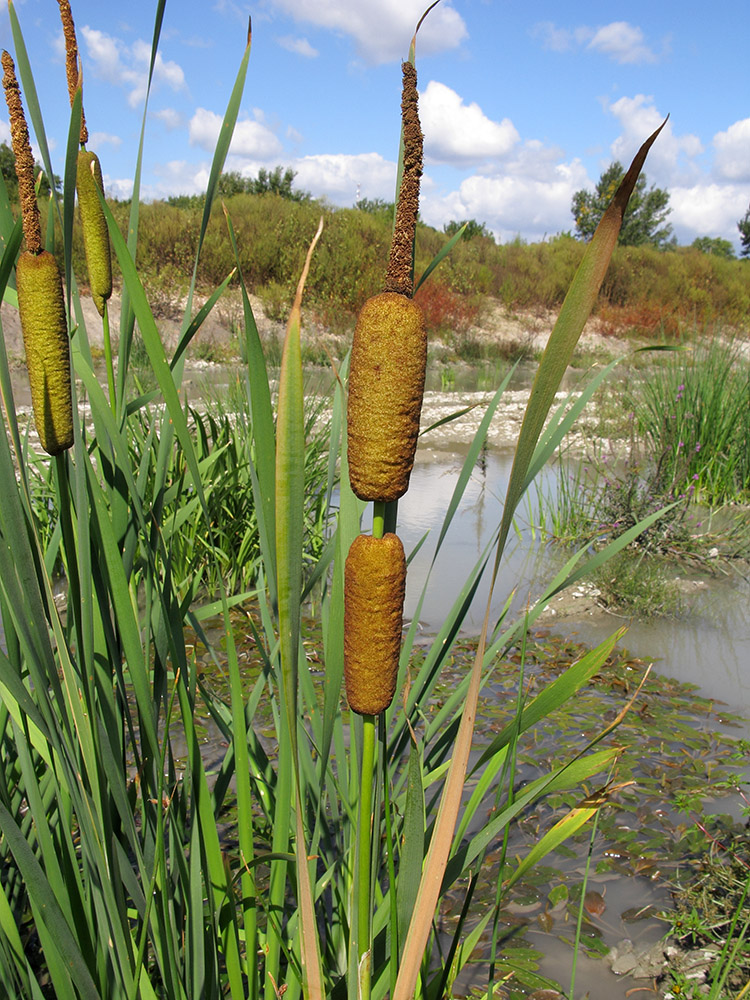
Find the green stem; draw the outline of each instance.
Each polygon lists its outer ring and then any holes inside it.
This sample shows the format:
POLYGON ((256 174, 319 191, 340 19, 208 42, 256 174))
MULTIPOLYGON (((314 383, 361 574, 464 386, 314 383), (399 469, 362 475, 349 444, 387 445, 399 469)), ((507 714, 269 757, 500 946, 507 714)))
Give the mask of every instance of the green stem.
POLYGON ((116 397, 114 375, 112 353, 110 330, 107 301, 105 300, 102 319, 104 347, 107 372, 108 386, 110 405, 113 413, 116 413, 116 397))
POLYGON ((385 522, 386 504, 382 501, 373 501, 373 529, 372 533, 374 538, 382 538, 385 532, 385 522))
POLYGON ((360 1000, 369 1000, 370 992, 370 907, 371 885, 372 809, 373 781, 375 764, 376 720, 374 715, 364 715, 363 721, 362 761, 360 785, 360 801, 358 843, 358 890, 357 894, 358 946, 358 957, 360 992, 360 1000))

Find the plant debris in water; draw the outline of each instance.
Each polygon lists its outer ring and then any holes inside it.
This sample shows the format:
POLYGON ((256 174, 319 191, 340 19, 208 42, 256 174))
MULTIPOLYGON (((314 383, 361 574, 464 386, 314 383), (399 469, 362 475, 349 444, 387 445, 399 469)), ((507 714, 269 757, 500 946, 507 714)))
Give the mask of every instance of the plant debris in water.
MULTIPOLYGON (((698 694, 695 687, 651 672, 622 724, 607 738, 622 748, 613 780, 627 784, 600 813, 589 881, 585 889, 580 953, 601 960, 615 943, 633 937, 654 943, 668 935, 669 901, 672 892, 677 914, 704 914, 697 920, 707 939, 673 932, 675 956, 712 943, 716 946, 737 899, 739 877, 750 874, 750 838, 738 841, 738 827, 727 817, 709 817, 723 798, 735 795, 745 776, 749 742, 741 737, 746 723, 698 694), (616 910, 614 886, 630 883, 635 875, 643 903, 616 910), (735 869, 718 848, 728 837, 741 861, 735 869), (714 875, 726 882, 726 890, 709 888, 714 875)), ((538 972, 548 943, 557 938, 572 945, 584 881, 584 865, 591 832, 587 826, 507 891, 501 906, 501 957, 496 964, 497 997, 512 1000, 553 985, 538 972)), ((585 738, 598 733, 636 692, 648 664, 621 648, 567 705, 520 736, 517 757, 516 786, 569 759, 585 738)), ((515 649, 497 667, 480 700, 477 728, 478 740, 488 742, 513 714, 521 669, 530 699, 586 653, 586 645, 539 630, 528 638, 525 650, 515 649)), ((499 842, 486 856, 486 875, 475 895, 471 912, 478 918, 494 901, 497 882, 511 874, 517 858, 581 799, 581 789, 552 793, 521 815, 512 827, 506 850, 499 842)), ((262 658, 253 636, 252 611, 234 612, 235 636, 247 685, 255 684, 262 671, 262 658)), ((436 712, 469 670, 476 649, 474 640, 459 641, 427 711, 436 712)), ((218 704, 228 694, 221 671, 221 649, 209 652, 197 637, 195 649, 202 684, 218 704)), ((459 917, 462 901, 459 890, 447 897, 439 919, 445 930, 459 917)), ((257 717, 258 735, 271 756, 271 706, 261 704, 257 717), (266 710, 269 725, 266 733, 262 723, 266 710)), ((320 627, 306 622, 304 644, 310 663, 316 663, 320 627)), ((230 852, 236 841, 236 816, 230 808, 223 817, 225 843, 230 852)), ((456 982, 453 995, 472 992, 471 976, 456 982)), ((487 949, 480 943, 475 969, 486 969, 487 949)), ((224 630, 206 626, 206 637, 220 639, 224 630)), ((662 996, 672 980, 665 975, 662 996)))

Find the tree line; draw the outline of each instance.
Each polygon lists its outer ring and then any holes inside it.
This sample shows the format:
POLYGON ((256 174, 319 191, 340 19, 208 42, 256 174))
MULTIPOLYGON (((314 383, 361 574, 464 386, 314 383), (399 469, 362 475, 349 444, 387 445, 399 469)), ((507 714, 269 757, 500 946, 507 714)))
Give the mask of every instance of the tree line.
MULTIPOLYGON (((648 184, 646 174, 641 174, 629 202, 624 218, 618 241, 622 246, 653 246, 664 250, 677 244, 667 217, 671 211, 668 191, 648 184)), ((228 198, 242 194, 259 195, 272 194, 297 202, 313 201, 311 193, 294 188, 295 170, 278 165, 272 170, 260 169, 256 177, 244 176, 237 171, 228 171, 221 175, 218 187, 219 197, 228 198)), ((576 237, 586 242, 591 239, 599 222, 624 176, 624 166, 616 160, 601 175, 593 191, 582 189, 574 194, 571 205, 576 237)), ((15 172, 15 160, 11 147, 4 142, 0 144, 0 168, 11 203, 17 201, 17 182, 15 172)), ((470 240, 477 237, 494 239, 486 225, 474 219, 451 220, 444 227, 444 232, 451 237, 464 226, 464 239, 470 240)), ((731 259, 735 257, 734 248, 729 240, 719 237, 702 236, 695 239, 691 245, 702 252, 731 259)), ((750 257, 750 206, 737 224, 740 235, 740 257, 750 257)), ((392 213, 394 204, 382 199, 364 199, 357 201, 356 208, 373 214, 392 213)), ((178 207, 193 207, 202 202, 202 195, 176 195, 166 199, 168 204, 178 207)), ((39 196, 48 197, 51 189, 48 178, 37 163, 36 168, 39 196)), ((53 181, 56 190, 60 189, 61 179, 55 175, 53 181)))

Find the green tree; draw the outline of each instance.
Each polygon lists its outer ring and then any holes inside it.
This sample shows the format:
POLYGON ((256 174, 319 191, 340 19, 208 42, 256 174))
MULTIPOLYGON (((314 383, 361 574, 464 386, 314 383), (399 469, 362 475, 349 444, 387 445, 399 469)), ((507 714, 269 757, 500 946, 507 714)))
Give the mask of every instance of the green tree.
POLYGON ((393 217, 395 209, 395 203, 379 198, 372 199, 362 198, 356 202, 355 207, 359 210, 375 215, 384 215, 393 217))
POLYGON ((691 247, 705 253, 728 259, 735 259, 734 247, 730 241, 722 238, 704 236, 695 239, 691 245, 691 247))
MULTIPOLYGON (((650 244, 662 248, 674 244, 671 227, 665 220, 670 211, 668 191, 653 186, 647 189, 646 175, 641 173, 626 210, 618 241, 621 245, 638 246, 650 244)), ((574 194, 571 209, 575 222, 577 236, 586 241, 590 240, 624 176, 625 171, 621 163, 614 161, 601 176, 594 192, 580 190, 574 194)))
MULTIPOLYGON (((15 170, 15 157, 11 147, 4 141, 0 146, 0 170, 5 181, 9 199, 16 202, 18 186, 15 170)), ((48 178, 39 164, 35 164, 35 175, 38 185, 38 192, 40 197, 48 197, 51 189, 48 178)), ((61 179, 54 174, 55 189, 59 191, 61 186, 61 179)))
POLYGON ((219 195, 226 198, 241 194, 262 194, 273 193, 290 200, 298 202, 310 201, 311 195, 307 192, 294 190, 293 183, 297 173, 291 168, 287 168, 277 165, 273 170, 269 171, 264 168, 260 169, 256 178, 244 177, 237 171, 229 171, 221 174, 217 188, 219 195))
POLYGON ((463 235, 463 239, 470 240, 476 237, 481 237, 489 239, 494 242, 493 234, 488 230, 485 224, 479 222, 473 219, 457 221, 453 220, 445 224, 443 228, 444 233, 449 236, 453 236, 462 226, 467 225, 463 235))
POLYGON ((740 235, 741 250, 740 257, 750 257, 750 205, 744 216, 737 224, 740 235))

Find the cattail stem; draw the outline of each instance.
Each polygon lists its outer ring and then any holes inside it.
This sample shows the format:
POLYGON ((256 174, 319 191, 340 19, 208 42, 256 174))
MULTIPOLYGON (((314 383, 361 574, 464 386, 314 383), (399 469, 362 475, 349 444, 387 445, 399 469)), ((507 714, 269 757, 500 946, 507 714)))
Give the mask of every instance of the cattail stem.
POLYGON ((386 503, 376 500, 373 504, 373 525, 372 534, 374 538, 382 538, 385 532, 386 503))
POLYGON ((116 414, 116 393, 114 375, 111 339, 107 301, 105 300, 102 316, 104 347, 107 372, 109 399, 112 411, 116 414))
POLYGON ((359 800, 357 888, 358 966, 359 978, 360 1000, 369 1000, 371 977, 371 931, 370 919, 372 831, 372 808, 375 761, 376 735, 376 718, 372 715, 364 715, 363 720, 362 756, 359 800))

